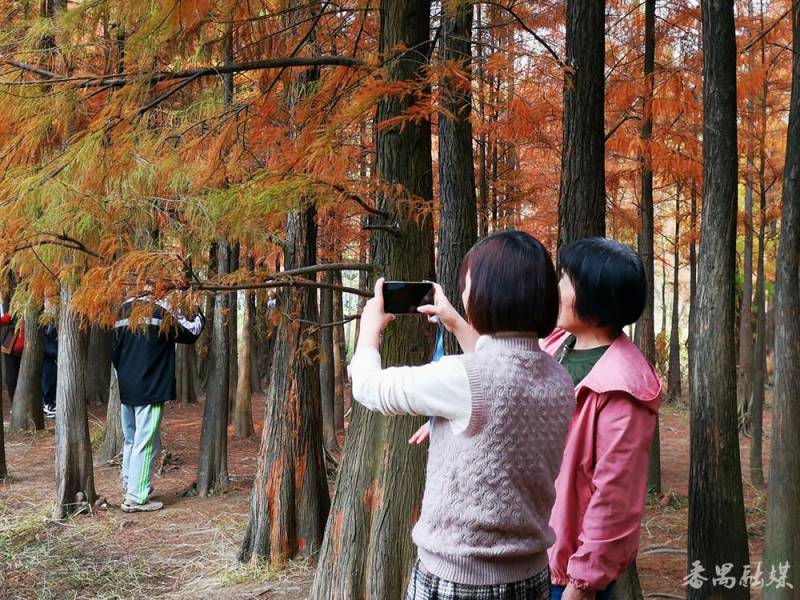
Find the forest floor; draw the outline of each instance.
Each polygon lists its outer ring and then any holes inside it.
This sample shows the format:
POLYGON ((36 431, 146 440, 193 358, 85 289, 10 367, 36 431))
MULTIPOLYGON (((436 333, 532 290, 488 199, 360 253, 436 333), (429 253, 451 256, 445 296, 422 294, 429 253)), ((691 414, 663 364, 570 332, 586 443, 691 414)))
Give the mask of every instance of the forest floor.
MULTIPOLYGON (((164 510, 148 514, 127 514, 114 507, 96 510, 93 516, 77 516, 64 523, 52 522, 54 434, 52 420, 48 421, 46 430, 30 434, 6 434, 6 453, 10 478, 0 485, 0 598, 72 599, 87 598, 207 598, 230 599, 248 598, 292 600, 306 598, 313 575, 313 567, 304 561, 294 562, 281 572, 237 563, 236 554, 243 535, 259 444, 265 397, 259 395, 253 400, 257 434, 251 439, 229 438, 229 468, 233 485, 226 494, 205 499, 182 495, 194 480, 203 405, 167 405, 162 426, 162 466, 155 479, 155 496, 165 504, 164 510)), ((649 501, 642 527, 638 567, 645 597, 685 597, 686 548, 689 438, 688 408, 685 403, 664 406, 661 415, 661 436, 663 497, 649 501)), ((765 494, 749 484, 749 439, 741 439, 751 563, 761 559, 765 520, 765 494)), ((122 498, 118 466, 95 465, 95 485, 99 495, 117 507, 122 498)), ((90 407, 93 441, 98 445, 105 415, 105 407, 90 407)), ((765 415, 765 462, 769 452, 770 410, 765 415)), ((10 410, 7 402, 2 409, 7 420, 10 410)), ((706 575, 713 576, 713 567, 707 567, 706 575)))

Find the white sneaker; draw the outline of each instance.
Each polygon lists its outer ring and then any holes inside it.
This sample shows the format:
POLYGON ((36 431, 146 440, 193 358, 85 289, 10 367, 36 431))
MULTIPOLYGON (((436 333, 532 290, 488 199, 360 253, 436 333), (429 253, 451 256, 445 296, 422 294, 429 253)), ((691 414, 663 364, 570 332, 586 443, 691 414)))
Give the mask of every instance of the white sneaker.
POLYGON ((121 505, 121 510, 126 513, 145 512, 151 512, 159 510, 163 508, 163 503, 156 501, 149 501, 143 504, 137 504, 126 499, 121 505))

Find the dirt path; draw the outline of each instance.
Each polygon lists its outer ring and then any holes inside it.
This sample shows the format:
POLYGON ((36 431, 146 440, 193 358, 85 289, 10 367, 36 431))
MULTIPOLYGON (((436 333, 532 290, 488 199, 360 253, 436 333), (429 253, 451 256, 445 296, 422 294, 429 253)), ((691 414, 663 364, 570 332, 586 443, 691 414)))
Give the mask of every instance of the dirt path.
MULTIPOLYGON (((167 458, 163 472, 156 476, 156 494, 165 504, 165 510, 150 514, 128 515, 116 509, 97 511, 93 517, 79 516, 62 525, 48 521, 52 506, 54 437, 51 420, 46 431, 30 434, 6 434, 6 450, 11 480, 0 485, 0 598, 83 598, 255 598, 296 600, 306 597, 314 571, 307 563, 299 562, 278 573, 237 563, 236 555, 243 531, 259 444, 264 397, 255 398, 256 436, 252 439, 229 439, 229 466, 233 488, 223 496, 204 499, 180 495, 194 481, 202 405, 172 405, 166 409, 162 435, 167 458)), ((663 499, 650 501, 643 524, 638 565, 645 594, 671 594, 684 597, 683 578, 686 571, 686 544, 689 436, 687 406, 665 406, 661 416, 663 499), (657 547, 672 548, 666 553, 651 553, 657 547)), ((749 484, 749 439, 742 440, 748 527, 751 537, 751 563, 761 558, 765 513, 765 495, 749 484)), ((113 503, 121 501, 118 466, 97 465, 95 469, 96 491, 113 503)), ((103 429, 104 407, 91 408, 93 435, 103 429)), ((766 435, 765 458, 770 450, 766 435)), ((768 411, 765 432, 770 432, 768 411)), ((6 403, 4 413, 8 419, 9 408, 6 403)))

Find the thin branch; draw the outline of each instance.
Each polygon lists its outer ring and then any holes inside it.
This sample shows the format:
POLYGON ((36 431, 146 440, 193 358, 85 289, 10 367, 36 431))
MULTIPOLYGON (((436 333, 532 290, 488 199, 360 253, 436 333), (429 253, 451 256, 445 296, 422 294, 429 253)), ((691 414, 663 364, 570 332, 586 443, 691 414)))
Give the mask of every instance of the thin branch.
POLYGON ((761 33, 742 48, 739 53, 742 54, 746 52, 751 49, 754 45, 767 36, 785 17, 791 13, 792 8, 790 7, 782 14, 768 27, 764 29, 761 33))
POLYGON ((524 30, 528 33, 539 43, 543 46, 546 50, 555 60, 560 67, 564 68, 566 65, 555 50, 540 36, 523 21, 521 17, 514 12, 511 7, 505 5, 499 2, 479 0, 475 3, 484 4, 500 8, 507 12, 520 26, 524 30))
POLYGON ((344 56, 331 55, 312 57, 293 57, 261 60, 235 64, 196 68, 171 72, 161 72, 148 76, 133 74, 123 74, 112 77, 62 77, 34 66, 14 61, 4 61, 16 68, 42 76, 45 79, 38 81, 0 82, 4 85, 27 85, 79 82, 75 87, 81 89, 100 87, 122 87, 131 83, 140 82, 151 84, 169 80, 214 76, 231 73, 237 73, 256 70, 281 69, 297 67, 330 66, 343 66, 356 68, 366 66, 364 61, 344 56))
POLYGON ((216 292, 230 292, 242 290, 267 289, 271 288, 292 287, 303 287, 324 289, 328 289, 352 294, 367 298, 373 297, 373 292, 356 288, 301 279, 290 279, 292 280, 274 281, 264 283, 254 284, 218 285, 214 284, 188 285, 181 287, 176 286, 175 289, 189 289, 197 291, 216 292))

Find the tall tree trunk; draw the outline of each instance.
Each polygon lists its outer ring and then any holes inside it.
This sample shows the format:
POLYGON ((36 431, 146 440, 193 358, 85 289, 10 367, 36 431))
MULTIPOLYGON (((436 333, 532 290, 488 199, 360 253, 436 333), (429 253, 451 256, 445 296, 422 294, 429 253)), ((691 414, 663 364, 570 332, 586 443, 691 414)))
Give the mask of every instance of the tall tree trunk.
MULTIPOLYGON (((230 292, 228 320, 228 324, 229 346, 228 344, 229 376, 228 415, 229 419, 232 419, 235 412, 235 407, 237 395, 237 387, 239 379, 238 372, 239 367, 238 352, 238 315, 239 311, 238 298, 238 291, 230 292)), ((239 270, 239 262, 240 244, 237 242, 230 246, 228 273, 233 273, 239 270)))
MULTIPOLYGON (((753 194, 754 160, 752 117, 747 117, 745 126, 746 144, 745 197, 744 218, 743 281, 740 308, 737 382, 738 418, 740 429, 744 431, 748 430, 749 411, 752 389, 752 370, 754 346, 752 321, 753 271, 753 194)), ((748 17, 753 18, 753 1, 748 1, 748 17)), ((751 51, 749 61, 749 69, 751 73, 755 70, 751 51)), ((748 100, 747 105, 752 115, 752 101, 748 100)))
MULTIPOLYGON (((333 305, 333 293, 331 289, 320 289, 320 314, 319 319, 321 326, 319 333, 319 355, 320 395, 323 441, 330 450, 338 447, 334 415, 334 408, 336 400, 336 379, 334 355, 333 333, 331 324, 334 320, 333 305)), ((332 272, 328 271, 324 276, 327 283, 333 283, 332 272)))
POLYGON ((691 237, 689 249, 690 283, 689 306, 689 325, 687 337, 688 386, 691 391, 693 378, 695 358, 695 326, 694 321, 696 308, 697 262, 697 188, 695 180, 691 181, 690 203, 690 221, 691 237))
MULTIPOLYGON (((310 597, 316 600, 387 598, 401 598, 416 552, 409 533, 420 508, 424 479, 425 452, 406 443, 409 437, 423 421, 418 417, 384 417, 355 404, 337 479, 337 491, 328 521, 320 559, 310 597)), ((377 169, 385 190, 402 186, 406 194, 425 200, 423 210, 429 206, 433 197, 432 180, 430 122, 418 120, 383 128, 380 124, 404 114, 414 105, 415 98, 386 95, 379 103, 377 114, 377 169)), ((432 222, 427 213, 415 214, 405 208, 401 199, 380 191, 378 199, 379 208, 391 214, 400 227, 397 235, 382 231, 373 232, 371 251, 372 261, 381 273, 398 280, 430 279, 434 271, 432 222)), ((429 43, 430 5, 429 0, 384 0, 381 5, 380 49, 387 61, 388 81, 408 81, 420 78, 425 62, 425 47, 429 43), (399 56, 388 56, 401 47, 399 56)), ((430 359, 431 339, 429 327, 423 319, 398 319, 384 332, 381 353, 385 365, 421 364, 430 359)))
POLYGON ((196 365, 197 357, 194 345, 182 344, 176 344, 176 401, 179 403, 197 403, 197 370, 196 365))
POLYGON ((59 369, 56 397, 55 440, 55 466, 56 492, 53 520, 61 520, 92 505, 96 497, 93 474, 92 453, 88 423, 85 376, 87 372, 89 336, 88 331, 82 330, 80 317, 71 308, 72 292, 67 284, 61 284, 61 306, 58 327, 59 369))
POLYGON ((488 188, 487 165, 487 135, 484 127, 486 116, 485 81, 486 77, 483 59, 484 30, 482 24, 483 9, 481 4, 476 4, 475 8, 477 16, 477 29, 476 52, 478 64, 478 93, 479 99, 478 103, 481 127, 478 145, 479 151, 479 202, 480 208, 478 214, 480 236, 488 236, 488 188))
POLYGON ((605 31, 605 0, 567 0, 566 37, 566 63, 563 93, 563 142, 559 204, 559 225, 558 246, 583 237, 605 235, 604 105, 605 31))
POLYGON ((764 586, 763 600, 788 600, 796 597, 800 588, 800 577, 798 569, 800 562, 800 479, 800 405, 797 401, 797 391, 800 387, 800 269, 800 0, 792 0, 793 57, 792 62, 792 87, 786 146, 786 154, 783 185, 783 200, 780 241, 777 256, 775 314, 775 380, 773 401, 772 438, 768 486, 767 523, 765 537, 764 563, 771 568, 788 568, 786 581, 789 585, 782 587, 764 586))
MULTIPOLYGON (((755 295, 756 317, 756 338, 753 361, 752 390, 749 425, 751 438, 750 459, 751 482, 755 486, 761 488, 765 486, 763 463, 763 410, 764 406, 767 370, 766 361, 766 276, 765 268, 767 211, 766 161, 766 138, 768 79, 764 76, 759 104, 760 121, 759 128, 759 219, 757 273, 755 295)), ((759 15, 761 38, 760 44, 761 66, 765 67, 764 14, 762 1, 759 15)))
POLYGON ((0 481, 6 478, 8 474, 5 454, 4 433, 4 426, 3 405, 4 399, 2 393, 3 388, 4 390, 3 381, 2 369, 0 366, 0 481))
POLYGON ((681 385, 680 330, 679 326, 680 320, 679 300, 680 280, 680 201, 681 187, 678 183, 676 194, 673 264, 673 286, 670 341, 669 348, 669 360, 668 383, 669 395, 672 400, 678 400, 681 396, 681 385))
MULTIPOLYGON (((206 296, 204 312, 206 317, 206 325, 202 334, 195 344, 196 350, 196 361, 201 365, 206 365, 209 361, 211 339, 214 328, 214 309, 215 295, 210 294, 206 296)), ((217 269, 217 241, 211 243, 209 251, 209 263, 207 271, 207 278, 212 278, 217 269)), ((207 383, 207 369, 200 369, 198 382, 201 387, 205 387, 207 383)))
POLYGON ((90 332, 88 363, 90 369, 87 375, 87 400, 94 405, 100 405, 108 402, 108 395, 110 388, 110 376, 112 364, 111 359, 111 343, 112 331, 92 324, 90 332))
MULTIPOLYGON (((335 378, 334 413, 334 428, 337 433, 344 430, 344 408, 347 377, 347 342, 343 323, 333 327, 333 346, 335 378)), ((343 294, 337 291, 333 296, 333 318, 335 322, 340 323, 344 320, 343 294)), ((336 285, 342 285, 341 271, 334 271, 333 280, 336 285)))
MULTIPOLYGON (((281 318, 276 335, 270 387, 256 475, 251 496, 247 527, 238 558, 243 561, 258 557, 268 558, 272 565, 279 566, 298 554, 305 557, 315 556, 321 545, 329 504, 329 498, 324 461, 320 408, 319 367, 311 351, 319 343, 313 323, 319 319, 316 290, 298 287, 285 290, 281 300, 281 311, 289 318, 281 318)), ((298 207, 287 215, 287 237, 284 258, 286 270, 315 264, 317 240, 316 210, 312 198, 303 198, 298 207)), ((295 73, 287 100, 291 112, 304 96, 311 94, 319 77, 319 71, 313 68, 295 73)), ((287 18, 290 26, 315 17, 321 9, 317 2, 307 4, 292 0, 287 18)), ((316 50, 313 30, 308 38, 311 49, 316 50)))
MULTIPOLYGON (((200 443, 196 487, 198 495, 204 496, 227 489, 229 482, 227 463, 227 440, 229 379, 229 349, 228 306, 230 294, 226 292, 215 293, 213 317, 213 330, 210 342, 208 374, 200 443)), ((223 277, 229 264, 228 254, 230 245, 222 238, 217 244, 217 254, 218 275, 223 277)))
MULTIPOLYGON (((735 378, 736 362, 734 338, 737 188, 736 71, 736 55, 733 1, 702 0, 703 52, 703 89, 704 123, 703 127, 704 185, 702 229, 695 322, 696 346, 703 349, 704 360, 695 362, 693 377, 690 458, 688 555, 690 568, 698 561, 708 570, 712 565, 733 564, 732 573, 740 573, 749 562, 737 431, 735 378)), ((740 585, 724 592, 709 579, 698 589, 688 586, 688 599, 714 597, 749 598, 749 588, 740 585)))
POLYGON ((111 371, 106 419, 105 432, 102 445, 97 456, 98 461, 110 461, 121 455, 123 451, 124 441, 124 436, 121 423, 121 407, 119 385, 116 371, 112 369, 111 371))
MULTIPOLYGON (((438 280, 456 309, 463 314, 464 310, 459 291, 459 270, 463 257, 475 242, 477 234, 477 215, 472 140, 471 109, 472 101, 471 48, 473 5, 466 2, 444 3, 440 33, 440 60, 452 63, 466 75, 460 78, 447 69, 440 85, 441 103, 446 112, 439 115, 439 159, 438 163, 441 207, 439 233, 438 280)), ((445 349, 448 354, 461 352, 455 336, 448 333, 445 337, 445 349)))
POLYGON ((242 348, 238 376, 239 381, 236 390, 236 401, 233 421, 234 435, 241 438, 253 436, 254 430, 252 411, 252 385, 251 370, 252 362, 250 356, 252 345, 252 291, 246 291, 245 296, 242 324, 242 348))
POLYGON ((44 421, 42 391, 42 371, 44 351, 44 331, 39 325, 40 310, 36 307, 31 307, 26 309, 24 317, 25 323, 24 343, 25 347, 21 360, 18 379, 11 410, 10 431, 36 430, 44 428, 44 421))

